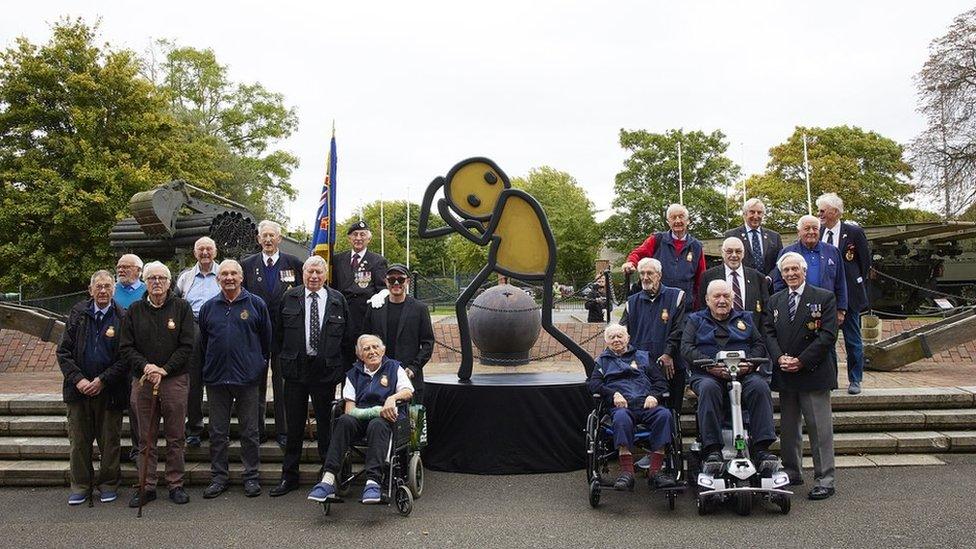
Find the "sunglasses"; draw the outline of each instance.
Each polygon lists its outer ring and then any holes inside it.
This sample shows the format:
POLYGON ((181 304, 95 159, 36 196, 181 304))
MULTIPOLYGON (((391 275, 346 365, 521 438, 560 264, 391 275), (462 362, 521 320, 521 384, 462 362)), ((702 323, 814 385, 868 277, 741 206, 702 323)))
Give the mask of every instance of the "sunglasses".
POLYGON ((407 282, 408 278, 404 276, 389 276, 385 279, 391 284, 401 285, 407 282))

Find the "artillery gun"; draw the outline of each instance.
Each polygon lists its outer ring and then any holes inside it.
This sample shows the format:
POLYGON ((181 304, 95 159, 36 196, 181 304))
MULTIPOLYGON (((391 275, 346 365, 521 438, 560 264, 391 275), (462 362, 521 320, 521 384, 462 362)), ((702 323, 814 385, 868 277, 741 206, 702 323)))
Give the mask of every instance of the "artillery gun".
MULTIPOLYGON (((135 253, 144 257, 165 260, 192 252, 194 244, 199 237, 208 236, 214 240, 222 257, 242 258, 259 251, 260 247, 256 241, 257 223, 254 216, 245 206, 182 181, 173 181, 150 190, 137 193, 130 199, 128 207, 132 217, 123 219, 114 225, 110 234, 110 246, 121 253, 135 253), (200 196, 210 199, 215 202, 204 201, 200 196)), ((299 257, 308 256, 307 248, 293 238, 283 237, 280 247, 283 251, 299 257)))

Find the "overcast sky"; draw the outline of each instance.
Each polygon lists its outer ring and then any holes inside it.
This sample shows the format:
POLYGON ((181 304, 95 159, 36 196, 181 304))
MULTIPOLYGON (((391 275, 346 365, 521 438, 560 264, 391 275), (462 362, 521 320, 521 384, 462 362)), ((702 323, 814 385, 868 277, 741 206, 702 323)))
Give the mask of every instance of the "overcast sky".
POLYGON ((417 203, 427 183, 467 156, 491 156, 512 178, 544 164, 570 173, 584 186, 599 210, 610 206, 613 180, 626 156, 616 141, 620 129, 724 131, 731 144, 728 154, 748 174, 764 170, 769 147, 784 141, 796 126, 856 125, 905 143, 920 131, 922 119, 915 111, 914 75, 926 59, 929 41, 945 32, 953 17, 973 7, 970 1, 679 2, 623 1, 365 2, 140 2, 111 0, 59 2, 33 0, 3 3, 0 40, 5 48, 19 35, 37 42, 48 40, 50 23, 65 15, 101 20, 102 40, 142 52, 156 38, 169 38, 181 45, 213 49, 236 81, 260 81, 297 109, 300 127, 282 146, 302 161, 291 180, 301 195, 289 208, 292 224, 312 224, 333 118, 337 129, 339 218, 346 218, 363 200, 412 198, 417 203))

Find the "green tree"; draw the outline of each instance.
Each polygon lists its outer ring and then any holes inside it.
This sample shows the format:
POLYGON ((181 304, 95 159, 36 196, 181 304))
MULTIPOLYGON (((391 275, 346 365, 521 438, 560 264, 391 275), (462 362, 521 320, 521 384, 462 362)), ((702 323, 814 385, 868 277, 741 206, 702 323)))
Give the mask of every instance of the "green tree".
POLYGON ((213 145, 220 154, 214 164, 218 171, 213 178, 195 183, 248 205, 261 217, 284 218, 283 208, 286 199, 294 198, 296 193, 288 178, 298 165, 298 159, 290 153, 272 148, 277 142, 290 136, 297 126, 297 116, 293 108, 285 107, 283 95, 268 90, 259 83, 236 83, 230 80, 227 66, 220 64, 212 50, 181 47, 165 40, 158 41, 143 63, 143 72, 167 96, 170 109, 175 116, 197 132, 197 137, 213 145))
POLYGON ((624 162, 624 170, 617 174, 614 187, 615 195, 612 205, 618 211, 602 224, 607 242, 612 248, 624 253, 628 252, 651 233, 667 229, 665 213, 668 205, 679 201, 677 146, 680 141, 685 205, 691 213, 691 230, 699 239, 719 235, 729 224, 724 190, 738 177, 739 169, 725 154, 729 146, 725 136, 719 129, 707 134, 701 131, 686 132, 678 128, 662 133, 653 133, 642 130, 633 131, 621 130, 619 139, 622 147, 631 154, 624 162))
MULTIPOLYGON (((417 230, 418 225, 419 205, 410 202, 410 268, 424 275, 443 275, 452 272, 452 265, 447 250, 445 239, 420 239, 417 230)), ((400 200, 383 202, 383 231, 385 235, 384 255, 390 263, 406 263, 407 201, 400 200)), ((375 201, 363 206, 361 214, 373 233, 372 240, 368 247, 372 252, 381 253, 381 220, 380 201, 375 201)), ((341 252, 350 248, 346 233, 349 227, 361 217, 357 213, 337 224, 336 252, 341 252)), ((431 215, 430 227, 443 227, 443 223, 437 215, 431 215)))
POLYGON ((539 201, 546 214, 555 239, 557 251, 557 263, 556 278, 559 282, 576 284, 588 282, 593 278, 594 262, 601 240, 600 228, 594 217, 594 208, 585 191, 570 174, 549 167, 531 168, 526 176, 512 179, 513 186, 527 192, 539 201))
POLYGON ((875 133, 848 126, 812 128, 797 127, 787 141, 770 149, 770 159, 765 173, 745 180, 748 196, 762 198, 767 207, 767 224, 788 233, 795 231, 795 221, 808 212, 803 153, 803 135, 807 134, 807 145, 810 168, 811 197, 814 201, 820 194, 834 191, 845 201, 845 217, 864 225, 909 222, 914 220, 914 215, 902 209, 901 205, 915 189, 908 181, 911 174, 911 167, 903 160, 904 148, 895 141, 875 133))
POLYGON ((134 193, 175 178, 196 179, 207 174, 217 153, 208 144, 192 140, 192 131, 169 114, 164 97, 148 81, 138 76, 138 58, 131 52, 96 44, 97 29, 79 20, 63 20, 53 25, 50 41, 38 46, 21 37, 0 55, 0 264, 0 288, 15 288, 22 283, 27 294, 76 290, 87 285, 90 272, 115 265, 107 236, 112 225, 122 216, 128 200, 134 193))

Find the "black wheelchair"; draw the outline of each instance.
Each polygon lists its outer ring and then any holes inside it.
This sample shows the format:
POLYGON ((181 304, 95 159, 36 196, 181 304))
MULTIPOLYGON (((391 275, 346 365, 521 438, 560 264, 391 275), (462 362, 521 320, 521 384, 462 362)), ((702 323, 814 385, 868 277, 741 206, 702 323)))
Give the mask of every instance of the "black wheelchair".
MULTIPOLYGON (((600 394, 593 394, 594 409, 588 416, 585 430, 587 461, 587 481, 589 489, 589 504, 595 508, 599 505, 603 488, 613 489, 615 479, 609 477, 609 461, 617 456, 617 449, 613 444, 613 430, 609 410, 600 394)), ((649 476, 648 485, 656 492, 664 492, 670 510, 674 510, 676 499, 687 487, 680 421, 680 411, 667 407, 671 412, 671 441, 665 449, 663 468, 675 475, 675 486, 657 489, 649 476)), ((637 424, 635 428, 635 446, 648 452, 647 442, 651 434, 643 424, 637 424)), ((665 393, 663 401, 670 402, 669 394, 665 393)))
MULTIPOLYGON (((420 451, 426 444, 426 420, 424 408, 420 405, 411 405, 407 402, 397 402, 399 415, 394 425, 384 464, 380 504, 387 505, 394 505, 400 515, 407 516, 412 512, 414 500, 422 496, 424 484, 424 471, 420 451)), ((353 461, 365 462, 366 442, 365 436, 350 445, 341 462, 340 470, 336 477, 336 496, 322 503, 325 515, 330 515, 331 504, 344 502, 344 498, 348 496, 354 484, 364 484, 365 468, 353 473, 353 461)), ((338 400, 333 403, 331 422, 334 429, 335 423, 344 412, 345 400, 338 400)))

